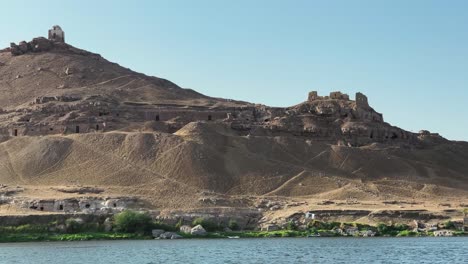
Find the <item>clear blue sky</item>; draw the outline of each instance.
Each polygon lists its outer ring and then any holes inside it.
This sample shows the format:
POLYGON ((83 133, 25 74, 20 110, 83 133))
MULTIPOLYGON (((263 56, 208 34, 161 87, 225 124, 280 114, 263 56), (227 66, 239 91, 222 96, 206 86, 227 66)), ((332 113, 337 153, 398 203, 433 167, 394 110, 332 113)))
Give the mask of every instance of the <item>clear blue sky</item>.
POLYGON ((383 1, 375 0, 363 1, 264 0, 130 1, 10 1, 0 0, 2 11, 0 18, 0 47, 7 47, 11 41, 29 40, 37 36, 45 36, 51 25, 58 24, 65 30, 67 42, 80 48, 99 53, 108 59, 140 72, 168 79, 185 88, 191 88, 207 95, 243 100, 275 106, 290 106, 305 100, 310 90, 316 90, 323 95, 336 90, 348 93, 354 98, 354 92, 361 91, 368 95, 370 103, 376 110, 383 113, 386 121, 411 131, 426 129, 440 133, 447 138, 468 141, 468 114, 465 108, 468 104, 468 1, 395 0, 383 1))

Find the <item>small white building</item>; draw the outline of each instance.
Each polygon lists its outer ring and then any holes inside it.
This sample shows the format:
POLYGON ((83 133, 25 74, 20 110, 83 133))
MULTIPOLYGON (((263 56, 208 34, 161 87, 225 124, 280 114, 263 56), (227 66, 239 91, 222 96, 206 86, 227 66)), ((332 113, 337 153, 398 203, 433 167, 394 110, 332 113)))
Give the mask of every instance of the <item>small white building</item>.
POLYGON ((311 212, 307 212, 306 211, 305 216, 306 219, 310 219, 314 220, 315 218, 315 214, 311 212))

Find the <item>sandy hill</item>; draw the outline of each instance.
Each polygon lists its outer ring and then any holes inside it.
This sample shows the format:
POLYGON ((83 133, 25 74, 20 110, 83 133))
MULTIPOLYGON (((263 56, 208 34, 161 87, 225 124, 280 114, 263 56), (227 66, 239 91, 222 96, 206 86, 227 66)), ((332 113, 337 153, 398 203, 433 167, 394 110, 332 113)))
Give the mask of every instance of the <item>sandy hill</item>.
POLYGON ((306 102, 287 108, 275 108, 236 101, 209 97, 188 89, 183 89, 170 81, 137 73, 110 62, 98 55, 78 49, 66 43, 43 39, 38 39, 26 44, 23 52, 12 52, 20 49, 13 46, 0 52, 0 104, 3 110, 0 114, 0 184, 30 186, 95 185, 125 193, 143 195, 157 207, 188 207, 209 206, 198 199, 207 193, 236 197, 245 196, 263 196, 308 197, 343 200, 352 197, 363 200, 408 199, 438 199, 442 197, 468 198, 468 142, 451 142, 438 135, 425 131, 415 134, 385 123, 382 116, 369 106, 366 97, 359 93, 354 101, 340 92, 323 98, 312 92, 306 102))

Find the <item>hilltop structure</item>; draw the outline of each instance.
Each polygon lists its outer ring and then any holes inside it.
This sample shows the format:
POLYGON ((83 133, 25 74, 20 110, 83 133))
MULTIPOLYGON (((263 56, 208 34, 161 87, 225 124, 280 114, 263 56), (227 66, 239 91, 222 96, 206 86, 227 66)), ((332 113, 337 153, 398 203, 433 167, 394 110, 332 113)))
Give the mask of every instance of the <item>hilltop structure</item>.
POLYGON ((65 42, 65 34, 63 30, 62 30, 60 26, 56 25, 52 27, 53 28, 49 30, 48 35, 48 39, 54 42, 65 42))

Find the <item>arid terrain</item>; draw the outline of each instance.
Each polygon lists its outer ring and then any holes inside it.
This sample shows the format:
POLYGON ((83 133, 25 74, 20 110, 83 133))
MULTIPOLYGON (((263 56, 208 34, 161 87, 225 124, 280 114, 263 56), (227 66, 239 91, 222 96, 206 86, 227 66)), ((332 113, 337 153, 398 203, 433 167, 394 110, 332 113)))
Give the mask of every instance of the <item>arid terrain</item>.
MULTIPOLYGON (((345 213, 329 216, 333 218, 365 222, 390 221, 399 217, 405 221, 431 214, 426 220, 435 219, 439 216, 457 219, 461 218, 460 209, 468 206, 468 142, 455 142, 429 132, 412 133, 384 122, 384 117, 370 106, 365 95, 358 93, 353 101, 345 93, 335 92, 325 97, 313 92, 302 102, 294 106, 281 108, 206 96, 189 89, 184 89, 167 80, 134 72, 104 59, 100 55, 78 49, 64 42, 39 38, 0 51, 0 196, 0 215, 56 214, 80 210, 81 206, 67 210, 67 199, 83 199, 105 201, 111 199, 132 200, 114 208, 144 208, 170 216, 172 212, 233 214, 258 213, 262 222, 284 219, 301 212, 327 210, 366 211, 349 216, 345 213), (401 217, 402 211, 419 213, 401 217), (47 202, 51 207, 39 205, 47 202)), ((87 210, 94 205, 85 202, 87 210)))

